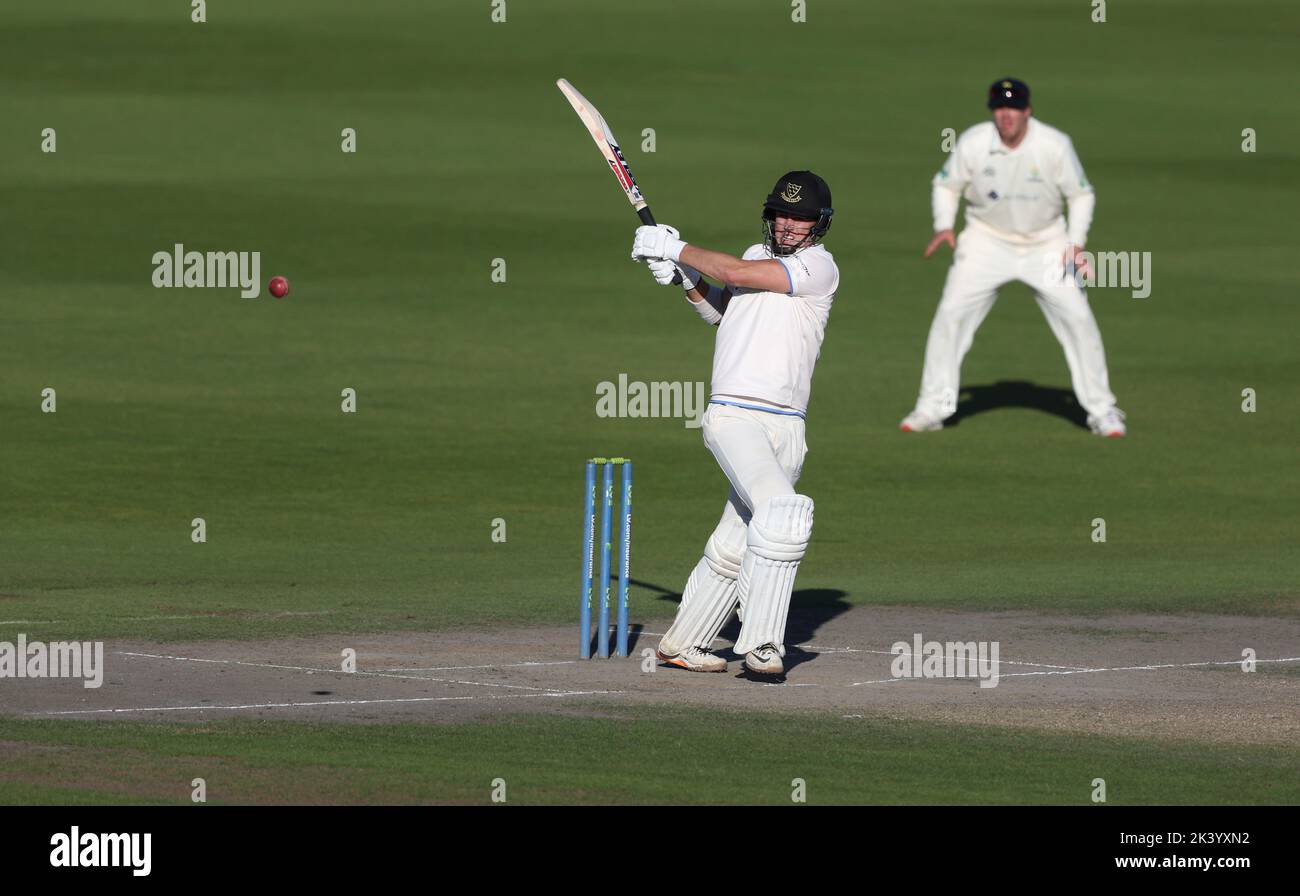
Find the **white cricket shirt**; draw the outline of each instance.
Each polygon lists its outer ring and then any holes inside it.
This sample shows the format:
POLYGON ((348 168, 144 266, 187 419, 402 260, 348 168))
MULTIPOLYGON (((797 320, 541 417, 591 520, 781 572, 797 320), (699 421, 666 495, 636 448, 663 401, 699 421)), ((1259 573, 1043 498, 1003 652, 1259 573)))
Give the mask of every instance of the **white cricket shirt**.
MULTIPOLYGON (((716 334, 711 393, 711 402, 746 406, 803 417, 806 413, 813 374, 839 280, 838 269, 831 254, 820 243, 789 256, 775 257, 786 269, 790 284, 789 294, 727 286, 733 292, 716 334)), ((745 251, 744 260, 761 260, 774 258, 762 244, 755 244, 745 251)))
POLYGON ((1092 190, 1068 134, 1031 117, 1024 140, 1013 150, 1003 144, 993 121, 982 122, 961 133, 955 148, 933 180, 934 231, 953 228, 959 197, 965 197, 967 223, 977 222, 994 230, 1001 237, 1018 242, 1035 242, 1067 233, 1062 204, 1070 200, 1069 234, 1073 243, 1084 245, 1093 207, 1092 190))

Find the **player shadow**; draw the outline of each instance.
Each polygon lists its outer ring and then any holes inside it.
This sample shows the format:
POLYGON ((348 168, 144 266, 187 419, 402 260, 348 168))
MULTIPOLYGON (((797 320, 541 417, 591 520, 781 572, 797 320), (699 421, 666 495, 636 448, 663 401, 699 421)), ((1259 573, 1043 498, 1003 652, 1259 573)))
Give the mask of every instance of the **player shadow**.
MULTIPOLYGON (((798 666, 816 659, 819 655, 816 649, 807 649, 797 645, 807 645, 816 639, 816 633, 827 623, 851 609, 847 601, 847 593, 838 589, 797 589, 793 595, 786 628, 784 665, 787 673, 798 666)), ((720 632, 720 636, 734 643, 740 632, 740 620, 734 615, 720 632)), ((732 652, 737 660, 744 658, 732 652)))
MULTIPOLYGON (((847 602, 847 592, 837 589, 811 589, 796 589, 793 595, 786 628, 786 654, 784 660, 787 671, 817 657, 817 650, 806 650, 794 645, 807 644, 815 639, 817 632, 827 623, 851 609, 851 605, 847 602)), ((682 593, 643 581, 629 580, 631 584, 659 593, 656 599, 680 603, 682 593)), ((734 643, 739 634, 740 626, 738 618, 733 614, 718 636, 734 643)), ((632 626, 633 633, 639 635, 643 626, 632 626)))
POLYGON ((1013 407, 1037 410, 1060 417, 1080 428, 1087 429, 1087 412, 1080 407, 1072 390, 1063 388, 1040 386, 1027 381, 1001 380, 991 385, 975 385, 962 388, 956 412, 944 421, 945 428, 956 426, 965 418, 1001 408, 1013 407))

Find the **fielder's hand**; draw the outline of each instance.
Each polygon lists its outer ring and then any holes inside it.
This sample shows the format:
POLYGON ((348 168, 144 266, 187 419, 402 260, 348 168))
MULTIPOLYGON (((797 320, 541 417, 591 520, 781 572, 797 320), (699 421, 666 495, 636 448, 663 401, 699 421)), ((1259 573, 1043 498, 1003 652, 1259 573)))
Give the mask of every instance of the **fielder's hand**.
POLYGON ((669 285, 674 282, 674 278, 677 274, 681 274, 681 285, 684 290, 692 290, 698 282, 700 276, 699 272, 689 266, 678 264, 666 259, 648 259, 647 264, 656 282, 662 285, 669 285))
POLYGON ((928 258, 935 252, 940 244, 946 243, 950 249, 955 249, 955 242, 954 231, 950 229, 936 232, 934 236, 925 249, 923 257, 928 258))
POLYGON ((1067 276, 1070 276, 1082 287, 1090 274, 1090 269, 1087 256, 1084 252, 1082 247, 1068 244, 1062 255, 1062 262, 1065 267, 1067 276))
POLYGON ((636 230, 631 256, 634 261, 645 261, 649 259, 668 259, 675 262, 679 260, 681 251, 687 244, 679 239, 679 232, 673 227, 666 225, 647 226, 643 225, 636 230))

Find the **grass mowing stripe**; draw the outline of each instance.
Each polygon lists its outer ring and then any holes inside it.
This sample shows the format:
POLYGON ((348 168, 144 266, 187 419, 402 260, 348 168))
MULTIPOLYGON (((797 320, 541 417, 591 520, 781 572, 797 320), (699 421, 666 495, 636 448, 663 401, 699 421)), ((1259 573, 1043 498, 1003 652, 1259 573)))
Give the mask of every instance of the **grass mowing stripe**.
POLYGON ((851 720, 833 716, 713 713, 675 708, 588 708, 601 716, 509 715, 454 723, 330 724, 247 721, 181 723, 0 720, 0 802, 188 801, 189 780, 204 777, 210 801, 228 803, 414 802, 487 803, 492 779, 504 778, 510 803, 789 803, 793 778, 805 779, 809 803, 956 804, 1014 803, 1089 804, 1093 778, 1105 778, 1110 804, 1293 804, 1300 801, 1300 783, 1293 774, 1300 750, 1274 746, 1232 747, 873 718, 851 720))

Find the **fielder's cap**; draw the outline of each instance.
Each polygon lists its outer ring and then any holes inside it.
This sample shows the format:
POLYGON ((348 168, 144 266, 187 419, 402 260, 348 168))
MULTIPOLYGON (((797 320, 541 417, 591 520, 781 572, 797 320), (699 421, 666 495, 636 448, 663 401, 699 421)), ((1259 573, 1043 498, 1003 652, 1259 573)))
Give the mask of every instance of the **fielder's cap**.
POLYGON ((779 178, 764 204, 765 211, 780 212, 793 216, 816 220, 830 216, 832 207, 831 192, 826 182, 812 171, 790 171, 779 178))
POLYGON ((1021 109, 1027 108, 1030 103, 1030 89, 1024 82, 1013 78, 1005 78, 994 82, 990 87, 988 94, 988 108, 993 109, 1001 107, 1007 107, 1021 109))

